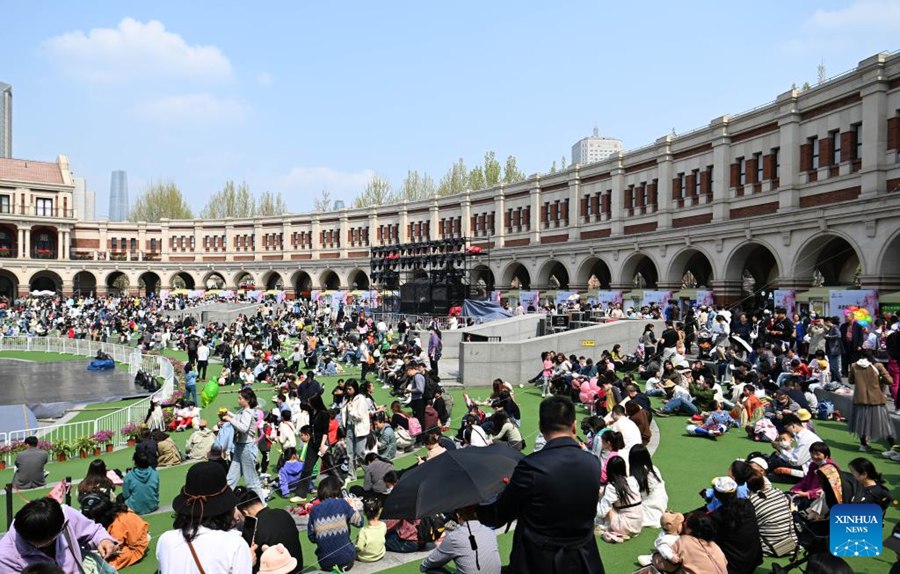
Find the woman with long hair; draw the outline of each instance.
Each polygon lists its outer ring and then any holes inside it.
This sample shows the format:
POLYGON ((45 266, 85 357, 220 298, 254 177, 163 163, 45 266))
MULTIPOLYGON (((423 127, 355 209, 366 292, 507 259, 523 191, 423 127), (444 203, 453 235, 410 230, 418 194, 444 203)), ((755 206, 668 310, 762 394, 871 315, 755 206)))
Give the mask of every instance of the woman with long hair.
POLYGON ((597 516, 595 522, 595 534, 603 534, 604 539, 611 542, 620 542, 640 533, 643 522, 643 514, 641 497, 637 480, 632 476, 628 476, 624 459, 619 456, 612 456, 607 463, 607 483, 602 497, 598 505, 597 516))
POLYGON ((259 435, 259 418, 257 408, 258 403, 254 391, 248 387, 240 389, 238 396, 238 403, 241 409, 235 414, 230 412, 221 419, 231 423, 235 430, 234 449, 227 477, 229 487, 236 487, 240 477, 244 478, 247 488, 256 492, 262 501, 266 499, 256 467, 257 461, 257 443, 259 435))
POLYGON ((864 458, 856 458, 849 463, 849 467, 852 474, 863 487, 865 495, 865 502, 869 503, 878 504, 882 509, 884 514, 891 503, 892 498, 889 491, 884 485, 885 481, 872 462, 864 458))
POLYGON ((329 447, 328 434, 330 419, 329 412, 325 405, 321 395, 315 395, 310 400, 308 404, 311 409, 309 425, 311 430, 309 443, 306 447, 306 454, 299 484, 297 488, 297 496, 304 500, 313 486, 312 473, 316 463, 327 453, 329 447))
POLYGON ((727 476, 714 479, 714 495, 719 504, 718 508, 709 514, 716 526, 716 542, 728 560, 728 574, 752 574, 763 561, 761 545, 757 542, 760 537, 759 527, 754 509, 749 501, 738 497, 737 492, 738 485, 733 478, 727 476))
POLYGON ((111 500, 114 499, 114 485, 107 475, 107 468, 105 462, 101 459, 94 459, 89 465, 87 473, 84 479, 79 483, 77 491, 79 499, 85 495, 90 494, 99 494, 111 500))
POLYGON ((150 544, 149 524, 123 504, 110 501, 100 497, 87 496, 80 499, 82 513, 103 527, 117 541, 118 545, 116 553, 108 558, 109 565, 118 570, 134 564, 141 560, 145 555, 150 544))
MULTIPOLYGON (((728 571, 726 557, 722 550, 715 541, 717 532, 715 524, 709 516, 701 512, 692 512, 686 516, 682 533, 672 546, 672 550, 682 561, 678 564, 662 564, 659 570, 711 574, 724 574, 728 571)), ((657 552, 653 557, 654 566, 659 564, 659 560, 666 562, 657 552)))
POLYGON ((625 448, 624 440, 621 434, 616 431, 608 430, 601 433, 600 437, 601 445, 600 459, 602 467, 601 472, 601 483, 605 484, 608 482, 607 473, 607 469, 608 461, 617 455, 619 451, 625 448))
POLYGON ((370 417, 367 398, 360 391, 358 382, 354 379, 349 379, 345 386, 345 393, 348 399, 341 411, 342 423, 345 429, 350 466, 351 479, 355 479, 356 468, 364 456, 367 439, 371 431, 370 417))
POLYGON ((668 506, 668 497, 664 482, 658 468, 653 465, 649 450, 643 445, 634 445, 629 452, 629 467, 631 476, 635 478, 638 485, 642 501, 643 519, 642 525, 648 527, 658 527, 662 516, 668 506))

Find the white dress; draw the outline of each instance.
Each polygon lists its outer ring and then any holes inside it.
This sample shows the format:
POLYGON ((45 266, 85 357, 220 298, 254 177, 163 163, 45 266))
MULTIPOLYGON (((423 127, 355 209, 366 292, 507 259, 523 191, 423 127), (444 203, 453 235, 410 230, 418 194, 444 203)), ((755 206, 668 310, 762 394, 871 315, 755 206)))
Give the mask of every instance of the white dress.
POLYGON ((632 494, 628 500, 621 500, 613 486, 609 483, 605 488, 604 493, 598 504, 597 515, 595 519, 595 525, 624 536, 634 536, 640 533, 642 526, 642 503, 638 498, 639 492, 638 483, 634 477, 628 475, 627 484, 632 494))
POLYGON ((642 499, 643 521, 643 526, 655 528, 659 528, 662 515, 666 510, 668 506, 668 497, 665 486, 665 483, 658 468, 654 465, 653 469, 660 478, 659 481, 652 473, 648 477, 648 486, 650 490, 649 494, 641 492, 642 499))

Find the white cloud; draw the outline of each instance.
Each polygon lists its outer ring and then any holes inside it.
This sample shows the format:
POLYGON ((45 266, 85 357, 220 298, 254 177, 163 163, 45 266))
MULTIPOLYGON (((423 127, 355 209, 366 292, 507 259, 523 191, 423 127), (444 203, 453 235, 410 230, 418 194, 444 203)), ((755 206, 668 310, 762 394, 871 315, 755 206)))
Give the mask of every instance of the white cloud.
MULTIPOLYGON (((832 10, 817 10, 801 25, 798 36, 788 41, 785 46, 788 52, 794 55, 819 55, 828 63, 826 56, 831 55, 844 61, 849 53, 857 61, 881 51, 896 49, 898 26, 900 22, 900 0, 857 0, 844 7, 832 10)), ((828 70, 830 76, 843 70, 828 70)))
POLYGON ((269 73, 265 72, 260 72, 257 76, 256 80, 259 85, 267 87, 271 86, 273 83, 273 78, 269 73))
POLYGON ((327 167, 295 167, 286 175, 276 179, 273 186, 277 191, 281 191, 291 206, 300 211, 306 211, 312 209, 314 199, 318 197, 323 189, 329 190, 333 200, 343 200, 348 207, 353 199, 361 193, 376 171, 367 169, 356 172, 343 172, 327 167))
POLYGON ((125 17, 116 28, 93 28, 86 34, 81 30, 70 32, 48 39, 44 44, 45 51, 59 66, 64 72, 82 81, 110 84, 124 84, 135 80, 154 81, 178 79, 197 81, 223 81, 231 78, 233 72, 231 64, 218 47, 209 45, 190 45, 178 34, 167 31, 161 22, 154 20, 144 23, 125 17))
POLYGON ((208 93, 198 93, 192 94, 163 96, 142 102, 133 109, 136 117, 149 122, 171 124, 212 124, 230 122, 242 119, 247 111, 246 106, 238 100, 229 98, 220 98, 208 93))

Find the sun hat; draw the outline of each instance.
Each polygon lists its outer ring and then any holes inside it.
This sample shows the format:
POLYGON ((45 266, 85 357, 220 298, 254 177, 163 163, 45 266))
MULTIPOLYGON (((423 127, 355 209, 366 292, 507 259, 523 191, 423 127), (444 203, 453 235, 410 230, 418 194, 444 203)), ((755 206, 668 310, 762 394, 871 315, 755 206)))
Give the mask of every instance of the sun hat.
POLYGON ((731 477, 725 476, 715 478, 713 481, 713 486, 716 491, 722 493, 734 493, 737 489, 737 485, 735 481, 731 477))
POLYGON ((671 388, 676 386, 674 382, 670 379, 665 379, 660 385, 664 388, 671 388))
POLYGON ((263 551, 260 560, 260 565, 259 574, 289 574, 295 570, 298 563, 297 559, 291 556, 284 545, 280 543, 273 546, 263 545, 262 548, 263 551))
POLYGON ((747 461, 751 464, 754 464, 766 471, 768 470, 768 463, 764 458, 760 457, 755 457, 747 461))
POLYGON ((210 462, 200 462, 191 467, 187 474, 185 485, 173 501, 173 510, 179 514, 189 515, 193 519, 200 521, 205 517, 220 515, 233 510, 237 504, 238 500, 233 491, 228 485, 225 471, 221 464, 210 462))
POLYGON ((809 421, 812 417, 810 411, 801 408, 796 412, 796 416, 803 422, 809 421))

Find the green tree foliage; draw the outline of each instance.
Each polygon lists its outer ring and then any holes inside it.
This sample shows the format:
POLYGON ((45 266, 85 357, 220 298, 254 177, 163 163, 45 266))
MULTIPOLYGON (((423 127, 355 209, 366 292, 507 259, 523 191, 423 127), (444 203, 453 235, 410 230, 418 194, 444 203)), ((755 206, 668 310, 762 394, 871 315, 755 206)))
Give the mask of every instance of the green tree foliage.
POLYGON ((247 184, 243 182, 236 186, 233 180, 229 180, 224 185, 222 189, 210 196, 200 215, 204 219, 246 218, 253 217, 256 213, 256 204, 247 184))
POLYGON ((556 161, 553 161, 549 171, 550 174, 555 174, 557 171, 557 165, 556 161))
POLYGON ((416 201, 436 196, 436 188, 433 179, 424 172, 420 174, 417 170, 410 170, 404 179, 397 193, 396 199, 401 200, 416 201))
POLYGON ((458 194, 463 192, 467 187, 469 179, 469 174, 464 161, 461 157, 441 179, 438 188, 438 196, 444 196, 458 194))
POLYGON ((516 157, 511 155, 507 157, 503 175, 503 182, 506 184, 511 184, 525 179, 525 174, 520 171, 517 166, 516 157))
POLYGON ((261 216, 268 217, 281 215, 287 212, 287 206, 281 194, 267 191, 259 196, 256 203, 256 215, 261 216))
POLYGON ((473 190, 478 190, 486 188, 484 173, 482 166, 476 166, 469 173, 468 189, 473 190))
POLYGON ((193 219, 192 211, 177 185, 172 182, 150 183, 147 189, 138 199, 133 206, 129 215, 129 220, 134 222, 138 221, 157 222, 164 218, 173 219, 193 219))
POLYGON ((567 160, 565 155, 562 155, 560 165, 560 170, 562 170, 566 169, 567 165, 567 160))
POLYGON ((497 185, 501 180, 501 164, 496 160, 495 152, 489 151, 484 154, 484 161, 483 165, 484 169, 485 183, 486 187, 491 187, 497 185))
POLYGON ((370 179, 361 195, 357 196, 354 202, 354 207, 359 208, 383 205, 392 201, 394 197, 389 179, 376 173, 370 179))

